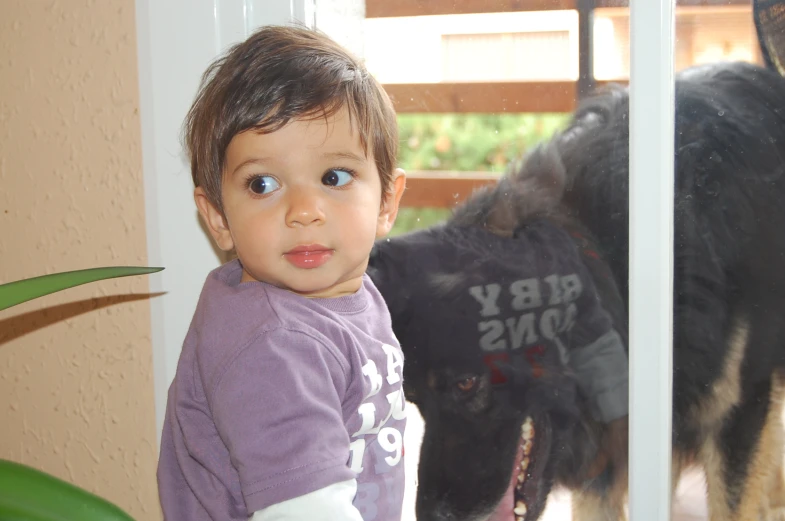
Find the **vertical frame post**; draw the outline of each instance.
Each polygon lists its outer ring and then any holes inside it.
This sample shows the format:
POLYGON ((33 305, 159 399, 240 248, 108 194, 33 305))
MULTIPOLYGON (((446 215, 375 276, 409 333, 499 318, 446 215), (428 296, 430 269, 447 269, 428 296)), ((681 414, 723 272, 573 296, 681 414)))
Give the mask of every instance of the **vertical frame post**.
POLYGON ((283 24, 295 21, 310 27, 315 26, 315 0, 135 0, 143 166, 144 172, 148 261, 150 265, 167 267, 164 271, 149 276, 150 292, 161 294, 151 301, 151 338, 153 358, 157 437, 160 442, 168 389, 176 370, 177 360, 203 284, 208 273, 226 259, 213 248, 211 240, 201 226, 193 199, 193 184, 188 163, 179 140, 182 122, 195 95, 203 72, 210 63, 231 45, 244 39, 258 26, 270 24, 283 24))
POLYGON ((630 433, 629 518, 638 521, 665 521, 670 519, 671 501, 672 352, 673 310, 674 118, 674 73, 673 58, 675 21, 673 0, 635 0, 630 2, 631 71, 630 78, 630 157, 629 224, 630 250, 629 254, 630 312, 630 433))

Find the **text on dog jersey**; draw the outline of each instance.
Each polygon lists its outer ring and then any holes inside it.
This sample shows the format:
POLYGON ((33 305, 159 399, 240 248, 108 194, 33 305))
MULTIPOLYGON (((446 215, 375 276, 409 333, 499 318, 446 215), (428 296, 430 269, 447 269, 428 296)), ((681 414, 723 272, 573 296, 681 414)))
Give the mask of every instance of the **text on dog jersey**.
POLYGON ((506 349, 516 349, 536 342, 542 337, 556 342, 562 352, 563 347, 557 338, 559 334, 568 330, 574 324, 577 313, 576 301, 581 294, 583 288, 579 277, 575 273, 567 275, 550 275, 541 279, 537 278, 530 278, 513 281, 505 289, 498 282, 470 287, 469 294, 481 305, 480 316, 487 319, 478 322, 478 330, 482 335, 479 340, 480 348, 484 351, 494 351, 506 349), (501 303, 507 301, 512 311, 523 311, 523 313, 502 317, 501 303))

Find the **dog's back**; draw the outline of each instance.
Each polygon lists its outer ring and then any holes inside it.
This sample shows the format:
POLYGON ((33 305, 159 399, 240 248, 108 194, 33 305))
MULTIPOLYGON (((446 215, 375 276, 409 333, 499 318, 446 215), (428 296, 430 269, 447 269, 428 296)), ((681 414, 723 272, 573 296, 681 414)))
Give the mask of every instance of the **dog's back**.
MULTIPOLYGON (((759 506, 763 492, 754 491, 775 474, 781 484, 781 425, 782 371, 785 359, 785 204, 785 81, 778 73, 745 62, 695 67, 679 74, 676 81, 674 271, 674 464, 696 460, 706 467, 712 519, 742 519, 759 506)), ((570 212, 592 231, 604 250, 625 302, 628 294, 628 121, 627 89, 615 88, 586 101, 577 111, 570 127, 555 140, 568 176, 564 201, 570 212)), ((779 491, 777 501, 785 500, 785 491, 779 491)))

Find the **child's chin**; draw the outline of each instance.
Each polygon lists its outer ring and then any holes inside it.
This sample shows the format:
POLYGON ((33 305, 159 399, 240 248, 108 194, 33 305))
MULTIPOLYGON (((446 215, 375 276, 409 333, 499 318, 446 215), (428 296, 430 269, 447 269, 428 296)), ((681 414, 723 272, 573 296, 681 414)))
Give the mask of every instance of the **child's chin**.
POLYGON ((314 277, 314 281, 296 280, 290 281, 291 284, 288 289, 303 296, 311 298, 332 298, 352 294, 359 290, 362 284, 362 279, 338 280, 325 280, 327 277, 314 277))

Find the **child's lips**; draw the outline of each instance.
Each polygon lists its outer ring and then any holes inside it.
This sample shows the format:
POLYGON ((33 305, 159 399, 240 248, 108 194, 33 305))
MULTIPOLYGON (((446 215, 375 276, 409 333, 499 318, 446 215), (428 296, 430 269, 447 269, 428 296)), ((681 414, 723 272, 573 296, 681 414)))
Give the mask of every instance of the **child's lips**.
POLYGON ((334 250, 318 244, 316 245, 306 245, 298 246, 284 253, 284 257, 293 265, 299 268, 306 269, 318 268, 324 264, 332 257, 334 250))

